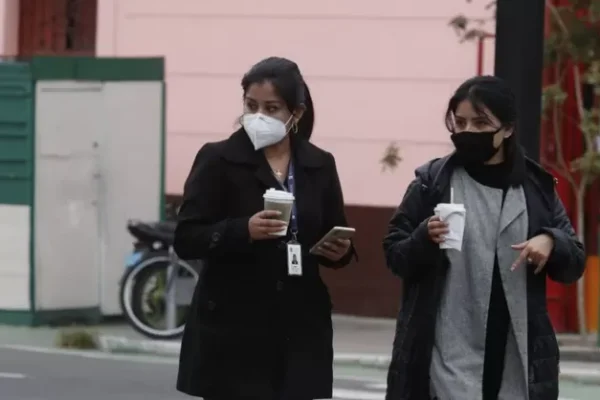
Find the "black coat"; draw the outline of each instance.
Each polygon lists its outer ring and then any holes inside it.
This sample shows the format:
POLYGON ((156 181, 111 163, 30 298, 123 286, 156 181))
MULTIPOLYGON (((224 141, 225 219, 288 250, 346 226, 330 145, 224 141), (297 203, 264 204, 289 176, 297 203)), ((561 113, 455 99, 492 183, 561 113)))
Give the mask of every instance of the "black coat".
POLYGON ((249 218, 263 208, 263 194, 267 188, 280 188, 262 152, 255 151, 245 132, 241 129, 225 141, 206 144, 198 153, 186 183, 175 236, 175 252, 184 259, 204 259, 206 267, 194 294, 182 343, 177 389, 193 396, 222 399, 248 398, 266 400, 282 396, 286 399, 330 398, 332 394, 332 342, 331 301, 328 291, 319 274, 319 266, 340 267, 349 263, 354 253, 354 248, 338 263, 310 255, 308 249, 334 226, 346 226, 343 198, 334 158, 331 154, 294 135, 291 142, 295 172, 295 192, 298 217, 298 239, 302 246, 303 277, 289 277, 287 271, 286 238, 250 242, 248 228, 249 218))
MULTIPOLYGON (((432 161, 416 170, 416 178, 410 185, 400 206, 390 222, 389 233, 384 240, 384 249, 388 266, 395 274, 403 279, 404 287, 403 305, 398 317, 392 357, 388 375, 387 400, 429 400, 429 372, 434 337, 436 317, 449 264, 444 252, 429 239, 426 225, 436 203, 449 202, 449 183, 454 165, 452 155, 432 161)), ((554 400, 558 399, 559 347, 546 309, 546 277, 562 283, 573 283, 583 274, 585 262, 583 246, 577 239, 563 206, 554 189, 554 178, 531 160, 527 160, 524 188, 529 221, 528 239, 540 233, 549 233, 554 239, 554 248, 543 272, 535 276, 533 267, 528 266, 527 284, 529 389, 529 400, 554 400)), ((515 259, 519 256, 515 250, 515 259)))

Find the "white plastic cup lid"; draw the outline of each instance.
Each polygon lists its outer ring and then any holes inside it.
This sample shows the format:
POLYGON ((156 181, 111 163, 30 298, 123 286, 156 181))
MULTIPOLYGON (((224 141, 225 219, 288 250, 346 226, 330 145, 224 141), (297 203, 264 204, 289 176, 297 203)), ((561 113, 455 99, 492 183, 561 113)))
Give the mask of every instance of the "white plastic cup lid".
POLYGON ((464 204, 456 203, 439 203, 435 208, 435 210, 438 210, 444 208, 448 209, 463 210, 465 209, 464 204))
POLYGON ((268 189, 263 196, 264 199, 275 200, 290 201, 294 201, 295 199, 294 195, 291 193, 286 191, 273 189, 268 189))

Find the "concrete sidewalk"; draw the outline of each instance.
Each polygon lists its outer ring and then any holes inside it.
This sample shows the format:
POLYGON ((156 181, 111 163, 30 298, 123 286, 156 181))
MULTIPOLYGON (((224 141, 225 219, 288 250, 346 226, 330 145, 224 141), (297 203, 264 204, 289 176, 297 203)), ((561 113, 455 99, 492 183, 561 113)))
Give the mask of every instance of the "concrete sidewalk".
MULTIPOLYGON (((335 363, 386 369, 389 365, 395 329, 395 320, 366 318, 337 315, 333 315, 335 363)), ((178 356, 180 348, 180 340, 167 341, 149 340, 121 322, 84 328, 97 335, 101 350, 116 353, 142 353, 174 357, 178 356)), ((583 341, 576 335, 562 335, 558 337, 561 350, 561 378, 600 384, 600 350, 595 345, 595 337, 591 336, 583 341)), ((23 345, 47 347, 54 347, 59 328, 32 328, 0 326, 0 345, 23 345)))
MULTIPOLYGON (((360 358, 369 364, 381 362, 386 365, 389 361, 395 330, 395 320, 357 317, 340 315, 333 315, 334 335, 334 348, 336 353, 346 359, 360 358)), ((165 355, 177 355, 180 347, 179 341, 166 341, 148 340, 132 331, 125 335, 116 335, 105 332, 100 334, 101 344, 106 351, 147 352, 165 355)), ((595 336, 590 335, 583 340, 577 335, 559 335, 558 340, 561 352, 561 359, 565 361, 584 362, 600 362, 600 349, 595 346, 595 336)))
MULTIPOLYGON (((336 361, 354 363, 374 366, 378 365, 388 367, 395 330, 395 321, 390 319, 384 319, 362 318, 349 316, 333 315, 334 333, 334 347, 336 355, 336 361)), ((120 330, 115 328, 111 328, 97 331, 101 349, 108 352, 145 353, 167 356, 178 356, 180 348, 180 340, 149 340, 131 329, 120 330)))
MULTIPOLYGON (((391 359, 391 350, 395 329, 395 321, 388 319, 377 319, 335 315, 333 319, 334 331, 334 363, 340 365, 352 365, 370 368, 387 369, 391 359)), ((561 379, 582 383, 600 385, 600 350, 592 346, 591 338, 581 343, 579 337, 573 335, 561 336, 558 341, 563 343, 561 350, 561 379)), ((100 337, 101 345, 104 351, 115 352, 136 352, 175 357, 179 356, 180 346, 180 341, 133 340, 129 338, 105 335, 100 337)))
MULTIPOLYGON (((374 366, 385 366, 389 364, 395 329, 395 320, 354 317, 353 316, 333 315, 334 335, 334 347, 336 355, 336 361, 345 362, 354 362, 374 366)), ((140 339, 139 334, 137 339, 125 336, 101 335, 100 339, 103 348, 107 351, 145 352, 171 356, 178 355, 180 347, 179 341, 159 341, 140 339)), ((561 357, 562 361, 579 362, 591 362, 600 363, 600 349, 595 346, 595 336, 590 336, 583 341, 576 335, 559 335, 558 339, 561 351, 561 357)))
MULTIPOLYGON (((358 364, 375 367, 383 367, 387 368, 390 358, 395 329, 395 321, 388 319, 361 318, 349 316, 333 315, 335 361, 338 362, 358 364)), ((133 335, 115 335, 108 333, 100 333, 99 340, 102 350, 109 352, 134 353, 144 353, 175 357, 179 355, 180 347, 180 340, 150 340, 141 338, 139 334, 132 331, 133 335)))

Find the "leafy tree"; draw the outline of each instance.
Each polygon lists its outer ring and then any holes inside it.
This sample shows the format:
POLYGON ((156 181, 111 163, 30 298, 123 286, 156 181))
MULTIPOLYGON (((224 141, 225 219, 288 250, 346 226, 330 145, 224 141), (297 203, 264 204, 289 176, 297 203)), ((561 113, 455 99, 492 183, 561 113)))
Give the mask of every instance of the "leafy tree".
MULTIPOLYGON (((545 129, 551 129, 554 153, 552 157, 542 157, 542 164, 555 171, 570 184, 576 204, 576 228, 579 239, 584 243, 585 237, 585 199, 588 187, 600 176, 600 0, 571 0, 569 5, 556 6, 552 0, 546 0, 546 7, 549 14, 550 33, 546 37, 544 45, 544 63, 550 82, 544 87, 542 96, 543 116, 545 129), (574 159, 566 159, 562 147, 563 139, 567 133, 565 127, 573 128, 582 135, 584 147, 580 156, 574 159), (567 107, 568 87, 574 88, 575 109, 567 107)), ((470 41, 485 37, 488 33, 482 29, 482 20, 473 20, 459 14, 448 23, 458 34, 461 41, 470 41)), ((586 333, 584 294, 584 282, 581 278, 578 283, 578 304, 579 330, 581 334, 586 333)), ((495 0, 486 7, 495 16, 495 0)), ((473 0, 465 0, 470 4, 473 0)))

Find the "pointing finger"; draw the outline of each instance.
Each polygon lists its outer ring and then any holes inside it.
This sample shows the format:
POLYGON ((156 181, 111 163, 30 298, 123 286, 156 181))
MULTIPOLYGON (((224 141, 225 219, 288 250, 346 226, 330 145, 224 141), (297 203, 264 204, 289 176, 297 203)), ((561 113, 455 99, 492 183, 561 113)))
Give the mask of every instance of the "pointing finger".
POLYGON ((529 254, 529 251, 526 247, 520 254, 516 261, 515 261, 511 267, 511 271, 515 270, 518 266, 524 262, 529 254))

